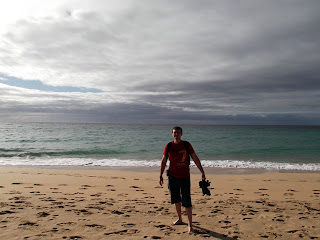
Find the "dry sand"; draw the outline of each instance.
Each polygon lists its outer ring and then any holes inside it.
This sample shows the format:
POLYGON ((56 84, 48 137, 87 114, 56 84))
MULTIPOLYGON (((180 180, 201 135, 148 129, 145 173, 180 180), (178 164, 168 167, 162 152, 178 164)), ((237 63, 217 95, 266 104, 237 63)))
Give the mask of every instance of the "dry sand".
POLYGON ((194 235, 188 236, 186 225, 170 226, 176 218, 174 208, 169 202, 169 193, 166 186, 162 187, 158 185, 158 171, 122 171, 106 169, 101 170, 83 169, 52 169, 20 168, 2 167, 0 171, 0 239, 184 239, 201 239, 205 238, 218 239, 320 239, 320 173, 278 173, 232 174, 225 172, 207 174, 207 178, 211 181, 211 196, 203 196, 198 184, 201 174, 192 174, 192 180, 193 220, 195 231, 194 235))

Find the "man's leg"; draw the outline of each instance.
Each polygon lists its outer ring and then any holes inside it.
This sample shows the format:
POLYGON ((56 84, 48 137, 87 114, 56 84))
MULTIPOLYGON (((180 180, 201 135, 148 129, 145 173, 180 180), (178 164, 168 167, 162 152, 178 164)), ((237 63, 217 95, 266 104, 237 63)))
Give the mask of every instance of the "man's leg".
POLYGON ((191 190, 190 192, 191 187, 190 178, 186 179, 184 179, 184 183, 181 189, 182 197, 182 207, 183 205, 186 209, 186 213, 188 218, 188 230, 189 234, 193 234, 192 219, 192 209, 191 194, 191 190))
POLYGON ((194 231, 192 225, 192 207, 188 207, 190 208, 186 208, 186 212, 188 219, 189 234, 193 234, 194 231))
POLYGON ((178 216, 178 219, 171 224, 173 225, 177 225, 182 224, 182 216, 181 205, 182 207, 180 192, 180 187, 177 179, 173 177, 169 176, 168 180, 170 193, 171 197, 171 203, 174 204, 175 204, 176 211, 178 216))
POLYGON ((175 203, 176 210, 178 217, 178 218, 174 223, 173 221, 173 225, 177 225, 182 224, 182 215, 181 206, 181 202, 177 203, 175 203))

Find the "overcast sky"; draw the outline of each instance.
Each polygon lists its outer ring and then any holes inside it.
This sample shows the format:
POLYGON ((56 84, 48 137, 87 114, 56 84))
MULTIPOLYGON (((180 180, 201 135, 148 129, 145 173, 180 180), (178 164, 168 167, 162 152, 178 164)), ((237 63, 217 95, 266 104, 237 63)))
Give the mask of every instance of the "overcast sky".
POLYGON ((238 1, 222 0, 77 0, 12 0, 0 2, 0 121, 89 122, 125 123, 216 124, 320 124, 320 0, 314 0, 244 0, 238 1))

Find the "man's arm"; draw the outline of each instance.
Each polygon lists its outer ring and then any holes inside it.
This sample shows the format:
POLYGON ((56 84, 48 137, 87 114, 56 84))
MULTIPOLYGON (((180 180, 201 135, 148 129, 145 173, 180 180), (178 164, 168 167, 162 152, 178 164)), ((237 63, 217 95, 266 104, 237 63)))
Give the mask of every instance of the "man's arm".
POLYGON ((168 158, 164 155, 163 154, 161 163, 160 176, 159 183, 162 187, 163 183, 163 173, 166 167, 167 159, 168 158))
POLYGON ((197 155, 195 154, 197 153, 193 153, 192 155, 191 153, 191 156, 196 165, 202 174, 202 180, 205 180, 206 178, 205 173, 202 166, 200 161, 197 155))

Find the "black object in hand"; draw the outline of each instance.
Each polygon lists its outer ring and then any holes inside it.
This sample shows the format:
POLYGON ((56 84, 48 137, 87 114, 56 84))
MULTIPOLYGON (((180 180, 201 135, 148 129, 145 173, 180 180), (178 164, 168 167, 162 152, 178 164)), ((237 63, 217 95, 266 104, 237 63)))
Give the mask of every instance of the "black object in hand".
POLYGON ((210 182, 207 180, 201 180, 203 181, 199 181, 199 186, 202 190, 203 196, 206 195, 210 196, 211 194, 209 189, 207 188, 210 186, 210 182))

